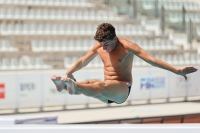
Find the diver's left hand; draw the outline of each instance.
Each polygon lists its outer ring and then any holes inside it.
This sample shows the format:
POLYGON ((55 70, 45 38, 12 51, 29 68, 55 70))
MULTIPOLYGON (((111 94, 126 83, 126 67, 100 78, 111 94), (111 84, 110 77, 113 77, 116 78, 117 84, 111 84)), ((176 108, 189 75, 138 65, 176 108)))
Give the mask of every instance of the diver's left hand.
POLYGON ((177 74, 183 76, 187 81, 187 76, 186 75, 190 73, 196 72, 198 69, 190 66, 184 66, 186 67, 179 68, 177 74))

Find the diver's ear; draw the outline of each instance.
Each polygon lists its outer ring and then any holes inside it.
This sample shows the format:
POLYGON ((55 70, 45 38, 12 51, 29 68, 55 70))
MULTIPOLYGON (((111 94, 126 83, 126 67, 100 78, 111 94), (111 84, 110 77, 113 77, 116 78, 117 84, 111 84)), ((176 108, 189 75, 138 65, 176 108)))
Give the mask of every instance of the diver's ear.
POLYGON ((113 40, 116 42, 117 40, 117 36, 115 36, 113 40))

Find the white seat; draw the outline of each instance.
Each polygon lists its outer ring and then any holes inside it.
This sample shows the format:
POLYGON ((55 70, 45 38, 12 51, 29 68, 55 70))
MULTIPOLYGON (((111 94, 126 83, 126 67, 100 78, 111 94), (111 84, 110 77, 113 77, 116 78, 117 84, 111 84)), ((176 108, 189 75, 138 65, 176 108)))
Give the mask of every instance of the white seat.
POLYGON ((36 41, 34 40, 32 40, 31 43, 31 48, 33 52, 37 51, 38 46, 36 41))
POLYGON ((50 14, 48 9, 43 9, 42 12, 42 18, 45 19, 49 19, 49 16, 50 14))
POLYGON ((69 10, 64 10, 64 14, 63 19, 67 20, 70 19, 70 14, 69 10))
POLYGON ((16 15, 15 13, 15 15, 16 17, 14 18, 19 19, 20 19, 22 15, 22 10, 18 8, 15 10, 16 15))
POLYGON ((46 35, 49 35, 51 31, 51 25, 47 23, 47 24, 44 25, 44 29, 43 33, 46 35))
POLYGON ((119 30, 118 28, 119 31, 118 31, 120 35, 124 35, 125 33, 125 29, 124 25, 120 25, 118 26, 119 30))
POLYGON ((54 44, 54 51, 61 51, 62 47, 61 49, 61 42, 58 40, 56 40, 54 44))
POLYGON ((163 44, 164 44, 167 50, 172 50, 174 48, 173 43, 173 42, 167 40, 163 40, 163 44))
POLYGON ((14 32, 16 35, 20 35, 22 31, 22 25, 19 23, 18 22, 15 26, 15 28, 14 32))
POLYGON ((54 9, 50 9, 49 13, 50 11, 50 13, 48 18, 52 20, 56 19, 56 11, 54 9))
POLYGON ((20 32, 24 35, 26 35, 30 33, 30 29, 29 25, 25 23, 26 24, 23 24, 22 32, 20 32))
POLYGON ((77 45, 76 50, 79 51, 83 51, 82 45, 82 41, 79 39, 77 39, 76 42, 76 47, 77 45))
POLYGON ((42 44, 43 50, 44 51, 49 51, 49 47, 48 42, 47 40, 43 40, 43 46, 42 44))
POLYGON ((17 58, 11 58, 10 63, 10 69, 13 70, 17 70, 19 66, 19 62, 18 62, 17 58))
POLYGON ((40 5, 47 5, 48 2, 45 0, 40 0, 40 5))
POLYGON ((183 21, 182 20, 182 15, 179 13, 169 13, 169 20, 171 23, 175 23, 183 21))
POLYGON ((10 34, 13 35, 14 31, 14 25, 11 23, 10 22, 7 26, 7 31, 6 32, 9 36, 10 34))
POLYGON ((83 39, 81 42, 83 47, 82 46, 83 51, 88 51, 89 49, 89 44, 88 46, 89 42, 87 39, 83 39))
POLYGON ((140 26, 134 26, 136 27, 134 28, 139 30, 136 30, 136 34, 139 35, 147 35, 148 34, 145 29, 144 27, 140 26))
POLYGON ((28 17, 31 19, 36 19, 36 13, 35 9, 31 9, 30 8, 28 17))
POLYGON ((22 9, 22 15, 19 17, 22 19, 27 19, 28 15, 28 10, 26 9, 22 9))
POLYGON ((85 17, 83 16, 84 14, 82 11, 78 10, 76 12, 76 19, 81 20, 85 17))
POLYGON ((138 34, 140 29, 139 28, 138 26, 133 26, 133 35, 137 35, 138 34))
POLYGON ((34 69, 35 65, 35 61, 33 57, 27 57, 29 56, 25 57, 28 58, 26 60, 27 64, 26 69, 34 69))
POLYGON ((167 61, 169 64, 173 64, 173 59, 172 55, 167 55, 167 61))
POLYGON ((71 58, 69 57, 65 57, 64 60, 64 64, 65 68, 67 68, 71 67, 72 62, 71 64, 71 58))
POLYGON ((44 40, 39 40, 39 49, 37 50, 42 51, 46 51, 46 44, 44 40))
POLYGON ((32 4, 36 5, 40 5, 40 1, 38 0, 34 0, 34 3, 32 4))
POLYGON ((2 62, 1 67, 2 70, 9 70, 10 68, 10 63, 8 58, 2 58, 2 62))
POLYGON ((102 10, 101 10, 100 14, 102 18, 102 20, 109 20, 109 15, 108 17, 109 13, 106 12, 108 11, 102 10))
POLYGON ((79 29, 79 35, 85 35, 87 30, 86 29, 85 25, 83 24, 79 25, 80 28, 79 29))
MULTIPOLYGON (((28 0, 27 3, 27 5, 34 5, 34 0, 28 0)), ((15 1, 16 0, 14 0, 14 1, 15 1)))
POLYGON ((63 10, 60 9, 56 10, 55 15, 56 19, 58 20, 62 19, 62 11, 63 10))
POLYGON ((81 35, 89 35, 88 26, 86 24, 82 24, 80 28, 81 32, 80 31, 81 35))
POLYGON ((150 40, 148 41, 149 45, 149 49, 151 50, 155 50, 156 49, 155 44, 153 41, 154 40, 150 40))
POLYGON ((191 64, 193 65, 197 65, 198 63, 198 55, 196 54, 192 54, 190 55, 191 57, 191 64))
POLYGON ((137 40, 138 44, 141 45, 142 48, 146 50, 148 49, 149 45, 149 41, 145 40, 137 40))
POLYGON ((19 67, 18 68, 22 70, 27 69, 28 63, 28 57, 26 56, 22 57, 19 59, 19 67))
POLYGON ((6 15, 6 9, 5 8, 1 8, 0 11, 0 18, 4 18, 6 15))
POLYGON ((187 55, 185 58, 185 65, 191 65, 191 56, 187 55))
POLYGON ((38 69, 42 69, 44 64, 41 58, 39 57, 40 58, 35 58, 35 67, 33 68, 38 69))
POLYGON ((143 8, 147 10, 154 9, 154 5, 153 1, 146 0, 142 0, 142 4, 143 8))
POLYGON ((74 24, 73 27, 73 35, 78 35, 80 30, 80 28, 78 24, 74 24))
POLYGON ((195 21, 200 22, 200 14, 197 14, 197 19, 196 17, 197 20, 195 21))
POLYGON ((1 18, 7 18, 8 15, 7 10, 6 8, 2 8, 1 11, 1 18))
POLYGON ((63 43, 62 47, 63 45, 62 49, 63 51, 67 51, 68 49, 68 41, 67 40, 63 40, 62 43, 63 43))
POLYGON ((160 58, 162 60, 166 62, 167 62, 167 58, 165 54, 162 54, 160 58))
POLYGON ((35 57, 35 69, 49 69, 53 67, 49 65, 47 65, 44 63, 42 58, 41 57, 37 57, 36 59, 35 57))
POLYGON ((37 34, 42 35, 45 33, 45 28, 44 24, 39 24, 37 27, 37 34))
POLYGON ((193 22, 199 22, 199 14, 194 14, 195 18, 194 16, 193 22))
POLYGON ((69 19, 72 20, 76 20, 76 16, 77 18, 76 14, 76 10, 71 10, 69 11, 70 15, 69 13, 69 19))
POLYGON ((71 24, 67 24, 66 27, 65 35, 66 33, 68 35, 72 33, 72 25, 71 24))
POLYGON ((170 40, 168 42, 168 46, 171 50, 172 49, 176 50, 177 48, 176 46, 175 48, 174 42, 170 40))
POLYGON ((173 64, 176 65, 180 65, 179 60, 179 55, 173 55, 173 64))
POLYGON ((41 45, 41 41, 37 41, 39 40, 35 41, 34 42, 34 48, 35 52, 39 52, 42 51, 41 45))
POLYGON ((179 56, 179 64, 181 65, 185 65, 185 59, 183 55, 181 53, 179 56))
POLYGON ((67 3, 65 1, 67 0, 60 0, 60 6, 67 6, 65 4, 67 3))
POLYGON ((28 1, 24 0, 20 0, 20 4, 22 5, 26 5, 26 2, 28 1))
POLYGON ((165 50, 162 46, 160 42, 156 41, 153 41, 155 45, 155 49, 158 50, 165 50))
POLYGON ((47 5, 51 6, 54 5, 54 1, 52 0, 47 0, 47 5))
POLYGON ((74 41, 72 40, 68 40, 67 48, 68 46, 67 51, 73 51, 73 45, 74 41))
POLYGON ((66 44, 65 40, 60 40, 60 46, 59 44, 60 50, 61 51, 66 51, 65 48, 65 42, 66 44))
POLYGON ((197 35, 200 36, 200 26, 197 26, 196 29, 197 35))
POLYGON ((6 40, 2 40, 1 43, 1 47, 2 45, 1 50, 3 52, 9 51, 9 49, 10 47, 6 40))
POLYGON ((83 11, 83 18, 81 19, 85 20, 89 20, 90 18, 88 10, 84 10, 86 11, 83 11))
POLYGON ((95 14, 96 18, 94 19, 99 20, 103 20, 103 18, 102 11, 98 11, 98 10, 95 12, 96 16, 95 14))
POLYGON ((96 15, 94 10, 91 10, 90 12, 89 19, 91 20, 95 20, 96 19, 96 15))
POLYGON ((113 11, 110 11, 106 14, 108 14, 108 19, 111 20, 118 20, 118 19, 113 11))
POLYGON ((53 25, 52 29, 52 33, 50 33, 56 35, 59 34, 59 25, 57 24, 53 24, 52 27, 53 25))
POLYGON ((7 32, 7 25, 5 23, 1 23, 1 33, 4 34, 7 32))
POLYGON ((58 0, 54 0, 54 5, 56 6, 60 6, 60 1, 58 0))
POLYGON ((129 25, 129 24, 125 26, 125 31, 126 35, 131 35, 133 30, 133 29, 132 25, 129 25))
POLYGON ((8 19, 14 18, 14 13, 13 9, 9 8, 8 10, 7 8, 7 16, 6 14, 5 18, 10 18, 8 19))
POLYGON ((54 51, 54 42, 51 40, 47 40, 46 45, 46 51, 54 51))
POLYGON ((60 24, 59 27, 59 33, 60 35, 64 35, 66 30, 66 25, 64 24, 60 24))

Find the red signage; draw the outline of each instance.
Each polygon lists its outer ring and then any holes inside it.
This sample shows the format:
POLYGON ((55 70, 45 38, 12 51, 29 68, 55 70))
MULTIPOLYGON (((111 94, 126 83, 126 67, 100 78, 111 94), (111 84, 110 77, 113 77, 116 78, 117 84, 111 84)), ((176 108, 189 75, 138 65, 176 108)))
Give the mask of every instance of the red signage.
POLYGON ((5 97, 5 85, 1 83, 0 84, 0 99, 4 99, 5 97))

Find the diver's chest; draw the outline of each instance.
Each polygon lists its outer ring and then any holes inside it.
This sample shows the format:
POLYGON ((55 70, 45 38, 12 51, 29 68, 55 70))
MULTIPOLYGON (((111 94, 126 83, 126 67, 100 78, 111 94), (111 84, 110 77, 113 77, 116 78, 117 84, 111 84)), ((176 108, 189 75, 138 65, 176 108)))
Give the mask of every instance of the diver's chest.
POLYGON ((122 64, 126 59, 128 54, 129 53, 123 52, 124 53, 121 52, 119 53, 105 54, 101 55, 101 58, 104 64, 105 65, 109 65, 114 66, 122 64))

